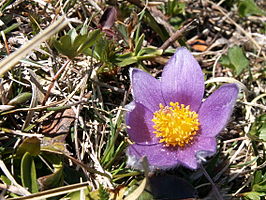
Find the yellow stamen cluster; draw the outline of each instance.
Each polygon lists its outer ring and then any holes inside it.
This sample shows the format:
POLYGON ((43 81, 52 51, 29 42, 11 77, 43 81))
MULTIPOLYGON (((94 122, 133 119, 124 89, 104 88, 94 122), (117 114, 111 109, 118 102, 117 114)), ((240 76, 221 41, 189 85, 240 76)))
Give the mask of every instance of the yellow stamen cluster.
POLYGON ((170 106, 164 106, 160 103, 160 109, 154 113, 153 121, 155 125, 152 127, 156 130, 154 132, 157 137, 161 138, 159 142, 165 143, 166 146, 178 146, 183 147, 187 144, 191 144, 196 134, 199 129, 200 124, 198 120, 198 114, 195 112, 190 110, 190 107, 182 104, 170 102, 170 106))

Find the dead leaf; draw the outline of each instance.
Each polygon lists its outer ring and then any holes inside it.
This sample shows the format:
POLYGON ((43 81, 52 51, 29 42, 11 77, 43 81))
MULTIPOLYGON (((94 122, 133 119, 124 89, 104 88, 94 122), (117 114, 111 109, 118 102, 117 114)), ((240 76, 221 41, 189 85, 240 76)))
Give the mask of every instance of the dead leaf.
POLYGON ((60 165, 55 169, 54 173, 38 178, 38 182, 40 186, 40 190, 43 191, 49 189, 58 187, 63 186, 63 169, 62 165, 60 165))
POLYGON ((115 22, 117 18, 117 11, 115 7, 107 7, 102 16, 99 22, 103 30, 106 29, 110 29, 113 25, 115 22))
POLYGON ((197 51, 203 52, 207 50, 208 49, 208 45, 207 45, 206 41, 200 39, 196 39, 194 40, 188 42, 188 43, 192 48, 193 49, 197 51))
POLYGON ((68 155, 70 154, 66 148, 65 139, 67 135, 65 134, 61 134, 61 135, 53 137, 44 137, 41 142, 41 150, 43 151, 47 151, 57 153, 64 153, 68 155))
POLYGON ((62 112, 58 112, 54 117, 55 118, 51 118, 45 122, 43 123, 46 125, 43 125, 41 133, 47 135, 55 135, 68 134, 71 124, 74 122, 75 118, 75 114, 71 108, 69 109, 67 109, 62 112))
POLYGON ((43 125, 41 133, 47 136, 43 138, 41 142, 41 150, 44 151, 55 152, 64 153, 68 155, 70 154, 66 148, 65 138, 66 138, 71 126, 75 119, 75 114, 71 108, 65 110, 61 112, 59 112, 54 115, 48 120, 45 122, 45 125, 43 125))
POLYGON ((107 7, 102 16, 99 22, 101 30, 107 34, 105 35, 112 37, 114 36, 114 32, 111 29, 111 28, 114 24, 117 18, 117 11, 115 7, 113 7, 109 6, 111 7, 107 7))

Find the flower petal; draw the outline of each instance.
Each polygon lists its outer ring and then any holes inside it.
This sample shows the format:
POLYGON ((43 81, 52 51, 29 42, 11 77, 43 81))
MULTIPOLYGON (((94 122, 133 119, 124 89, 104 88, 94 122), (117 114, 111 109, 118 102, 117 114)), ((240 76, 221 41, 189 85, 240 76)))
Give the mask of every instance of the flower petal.
POLYGON ((199 115, 199 121, 201 125, 201 131, 204 137, 211 137, 215 136, 224 128, 226 124, 229 119, 233 109, 233 107, 236 101, 239 90, 236 84, 227 84, 222 86, 218 89, 203 102, 200 108, 198 113, 199 115))
POLYGON ((151 111, 153 112, 159 109, 159 105, 160 103, 164 104, 164 101, 161 92, 160 85, 160 81, 156 79, 149 74, 141 70, 137 69, 133 69, 130 74, 131 80, 132 90, 133 96, 135 101, 141 103, 151 111))
POLYGON ((140 162, 142 157, 146 156, 150 166, 149 166, 151 170, 158 169, 167 169, 175 167, 179 164, 179 162, 176 158, 176 152, 170 151, 168 151, 166 147, 162 146, 164 145, 160 143, 159 144, 153 145, 144 145, 134 144, 129 146, 127 152, 128 158, 127 165, 131 167, 137 169, 142 169, 142 166, 140 162))
POLYGON ((193 111, 197 111, 201 103, 204 92, 204 76, 200 66, 196 60, 189 51, 185 48, 179 48, 176 52, 171 58, 168 62, 163 71, 162 76, 162 82, 161 80, 163 97, 167 105, 171 102, 178 102, 186 105, 190 105, 190 107, 193 111))
POLYGON ((180 161, 180 164, 188 168, 193 169, 197 169, 198 167, 198 162, 200 162, 199 158, 197 157, 199 156, 203 158, 213 155, 216 151, 216 138, 214 137, 202 137, 200 134, 196 139, 192 145, 185 148, 181 149, 177 152, 176 158, 180 161))
POLYGON ((157 138, 153 132, 154 131, 153 127, 154 123, 150 120, 153 118, 153 113, 148 109, 141 104, 136 102, 131 102, 130 104, 125 107, 130 110, 130 111, 126 113, 126 123, 128 127, 127 131, 131 140, 132 140, 136 143, 143 144, 151 144, 158 143, 159 139, 157 138))
POLYGON ((136 144, 130 145, 127 152, 128 156, 128 165, 132 167, 137 169, 141 169, 142 167, 139 161, 140 161, 142 157, 146 156, 152 170, 155 169, 167 169, 175 167, 179 165, 182 165, 188 168, 193 169, 198 169, 198 161, 197 154, 200 153, 202 157, 211 156, 216 152, 216 140, 213 136, 208 138, 199 136, 195 142, 190 146, 184 148, 172 147, 165 147, 162 143, 155 145, 142 145, 136 144))

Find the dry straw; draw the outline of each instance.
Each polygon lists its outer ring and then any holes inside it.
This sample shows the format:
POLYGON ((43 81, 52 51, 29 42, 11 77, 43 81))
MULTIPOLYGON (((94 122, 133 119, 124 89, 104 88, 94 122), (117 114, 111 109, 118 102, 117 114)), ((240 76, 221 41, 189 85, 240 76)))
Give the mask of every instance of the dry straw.
POLYGON ((59 31, 68 24, 68 21, 66 17, 62 16, 63 17, 60 17, 53 23, 45 29, 42 31, 28 42, 23 45, 16 51, 11 54, 5 58, 0 62, 0 77, 6 72, 16 65, 19 61, 23 58, 31 51, 37 47, 43 42, 50 38, 53 35, 59 31))

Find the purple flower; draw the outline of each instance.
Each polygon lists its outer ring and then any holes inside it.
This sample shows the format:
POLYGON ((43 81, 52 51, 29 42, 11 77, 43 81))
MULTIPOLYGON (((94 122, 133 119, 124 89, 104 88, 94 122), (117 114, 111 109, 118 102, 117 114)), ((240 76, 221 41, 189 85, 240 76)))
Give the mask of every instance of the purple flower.
POLYGON ((130 145, 127 151, 128 159, 128 165, 135 168, 141 168, 139 159, 146 156, 151 168, 154 169, 165 169, 174 167, 181 165, 193 169, 198 168, 199 158, 204 158, 213 155, 216 151, 216 137, 220 131, 224 128, 230 116, 238 94, 238 87, 234 84, 225 84, 218 89, 204 101, 202 102, 204 91, 204 77, 201 68, 196 60, 186 48, 179 48, 164 68, 161 79, 156 79, 147 73, 137 69, 131 70, 131 76, 132 92, 134 100, 127 107, 129 110, 126 115, 126 123, 128 127, 128 132, 130 139, 135 143, 130 145))

